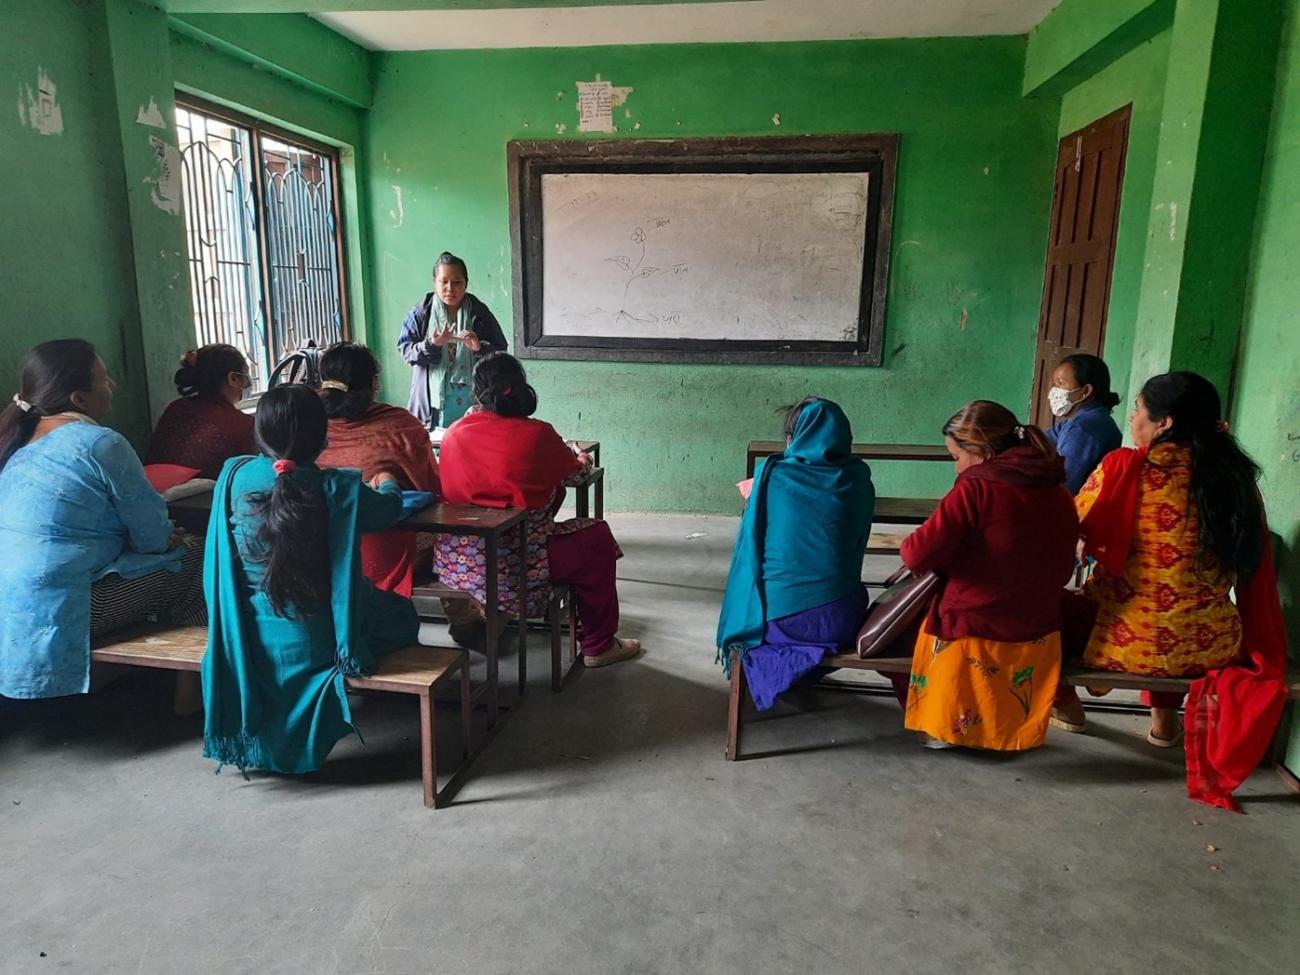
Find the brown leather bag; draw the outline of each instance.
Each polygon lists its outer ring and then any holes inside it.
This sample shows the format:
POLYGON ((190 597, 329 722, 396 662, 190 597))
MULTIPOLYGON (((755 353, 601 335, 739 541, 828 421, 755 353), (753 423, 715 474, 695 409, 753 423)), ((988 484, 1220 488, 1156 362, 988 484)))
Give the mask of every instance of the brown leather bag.
POLYGON ((940 577, 932 571, 914 577, 904 566, 886 581, 886 588, 871 605, 856 639, 857 653, 860 659, 875 657, 910 657, 921 623, 940 587, 940 577))

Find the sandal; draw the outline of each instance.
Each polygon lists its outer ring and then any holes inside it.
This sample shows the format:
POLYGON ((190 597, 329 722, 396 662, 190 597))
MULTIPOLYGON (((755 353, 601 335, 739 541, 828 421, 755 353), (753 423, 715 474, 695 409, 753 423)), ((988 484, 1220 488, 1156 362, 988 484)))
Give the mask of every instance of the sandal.
POLYGON ((1068 733, 1075 734, 1081 734, 1085 732, 1086 728, 1086 721, 1075 722, 1068 720, 1060 710, 1053 708, 1049 720, 1049 726, 1068 733))
POLYGON ((1184 733, 1182 728, 1179 728, 1172 738, 1163 738, 1155 735, 1154 731, 1148 731, 1146 739, 1149 744, 1157 748, 1168 749, 1178 746, 1182 740, 1184 733))

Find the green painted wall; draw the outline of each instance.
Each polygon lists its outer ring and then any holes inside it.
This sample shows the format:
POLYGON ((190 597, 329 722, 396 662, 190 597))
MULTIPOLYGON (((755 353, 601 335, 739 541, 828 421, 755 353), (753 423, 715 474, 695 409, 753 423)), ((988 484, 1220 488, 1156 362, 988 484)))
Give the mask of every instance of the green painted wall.
POLYGON ((1172 17, 1175 0, 1064 0, 1030 32, 1024 66, 1023 92, 1028 93, 1063 93, 1099 71, 1122 54, 1167 28, 1172 17))
POLYGON ((1133 395, 1127 392, 1140 290, 1142 281, 1169 45, 1168 30, 1140 45, 1062 96, 1058 139, 1126 105, 1132 105, 1127 156, 1123 184, 1104 352, 1104 357, 1111 369, 1113 386, 1125 404, 1133 395))
MULTIPOLYGON (((1300 303, 1300 280, 1295 259, 1300 250, 1300 5, 1290 0, 1265 163, 1244 331, 1239 352, 1232 417, 1233 430, 1263 468, 1262 489, 1268 506, 1271 526, 1282 542, 1278 551, 1282 595, 1293 655, 1300 658, 1300 378, 1300 327, 1296 324, 1300 303)), ((1287 766, 1300 773, 1300 721, 1293 721, 1287 766)))
POLYGON ((0 116, 0 185, 3 189, 3 232, 0 236, 0 402, 16 393, 21 357, 31 345, 46 338, 83 337, 95 343, 119 386, 110 423, 139 443, 147 433, 149 421, 130 225, 112 72, 105 44, 106 27, 103 0, 83 4, 50 3, 45 0, 7 0, 0 38, 0 77, 5 91, 25 102, 27 89, 36 93, 38 73, 42 68, 56 88, 63 133, 44 136, 22 122, 12 99, 0 116))
MULTIPOLYGON (((410 377, 394 348, 402 317, 429 288, 430 262, 445 247, 468 259, 472 289, 495 310, 513 343, 505 147, 510 139, 573 137, 577 122, 575 81, 600 77, 634 89, 618 115, 619 138, 894 131, 902 134, 883 366, 879 368, 716 367, 648 364, 529 362, 544 416, 569 436, 600 439, 611 474, 609 505, 632 510, 735 511, 745 441, 777 432, 776 408, 810 392, 832 397, 845 405, 860 440, 935 442, 940 425, 957 406, 978 396, 1000 399, 1022 414, 1028 406, 1058 114, 1055 100, 1020 98, 1025 40, 1019 37, 753 45, 705 45, 378 55, 368 141, 378 318, 375 329, 389 397, 401 400, 410 377)), ((946 465, 876 465, 883 493, 940 493, 952 478, 946 465)))

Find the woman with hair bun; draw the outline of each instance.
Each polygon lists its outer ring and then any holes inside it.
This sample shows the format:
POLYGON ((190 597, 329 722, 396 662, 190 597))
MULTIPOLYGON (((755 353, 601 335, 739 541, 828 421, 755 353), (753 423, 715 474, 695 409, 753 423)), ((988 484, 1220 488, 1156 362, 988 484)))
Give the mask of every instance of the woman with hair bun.
MULTIPOLYGON (((326 349, 319 360, 321 383, 319 395, 328 419, 328 444, 317 461, 322 468, 358 468, 366 480, 385 472, 393 474, 402 489, 436 493, 440 490, 438 468, 426 428, 406 410, 377 401, 380 382, 380 367, 373 353, 365 345, 341 341, 326 349)), ((396 530, 365 535, 360 542, 364 575, 380 588, 409 597, 412 591, 418 539, 424 537, 411 532, 396 530)))
POLYGON ((957 479, 936 510, 901 546, 902 561, 915 575, 934 570, 941 578, 941 588, 916 641, 905 706, 905 727, 925 733, 929 747, 961 746, 1013 751, 1037 747, 1045 738, 1061 665, 1060 593, 1073 571, 1079 522, 1064 482, 1064 464, 1040 429, 1020 422, 1005 406, 979 399, 958 410, 942 428, 946 445, 955 462, 957 479))
POLYGON ((254 418, 235 407, 251 386, 248 364, 243 354, 232 345, 210 344, 187 352, 182 358, 174 379, 180 397, 168 404, 154 429, 146 455, 145 464, 169 464, 196 469, 200 478, 215 479, 228 458, 257 452, 253 438, 254 418))
POLYGON ((1064 461, 1066 470, 1066 485, 1072 494, 1077 494, 1088 476, 1107 453, 1121 446, 1122 436, 1110 413, 1120 400, 1112 390, 1109 370, 1104 361, 1095 355, 1080 353, 1064 357, 1052 373, 1048 402, 1054 418, 1051 428, 1044 433, 1064 461))
MULTIPOLYGON (((1129 426, 1135 446, 1111 452, 1076 497, 1086 552, 1098 561, 1082 595, 1096 616, 1082 653, 1085 667, 1164 677, 1199 677, 1188 696, 1186 728, 1190 795, 1212 804, 1235 809, 1230 794, 1260 760, 1275 729, 1285 697, 1286 640, 1263 506, 1256 484, 1260 469, 1237 443, 1222 420, 1219 393, 1207 379, 1192 372, 1171 372, 1148 379, 1137 397, 1129 426)), ((1178 715, 1180 691, 1144 694, 1152 715, 1147 741, 1157 747, 1175 747, 1182 736, 1178 715)), ((1072 688, 1062 688, 1052 724, 1066 731, 1083 732, 1086 717, 1072 688)))
MULTIPOLYGON (((452 504, 529 508, 526 610, 532 618, 545 612, 552 582, 570 585, 574 593, 584 665, 594 668, 632 658, 640 652, 640 641, 618 637, 619 611, 615 567, 621 553, 606 521, 586 518, 555 522, 554 515, 562 503, 564 482, 590 466, 590 457, 572 451, 549 424, 532 418, 538 400, 519 361, 506 353, 493 353, 480 360, 473 373, 475 407, 446 433, 441 447, 440 470, 444 499, 452 504)), ((474 536, 438 535, 433 565, 442 583, 466 592, 483 606, 486 588, 482 539, 474 536)), ((509 615, 518 612, 518 540, 505 539, 497 551, 501 570, 500 609, 509 615)))
POLYGON ((486 304, 467 290, 469 276, 465 261, 447 251, 438 256, 433 271, 434 290, 409 312, 403 324, 398 341, 398 350, 413 370, 408 410, 429 429, 448 427, 466 413, 472 404, 471 380, 475 362, 494 351, 505 352, 507 345, 501 327, 486 304))

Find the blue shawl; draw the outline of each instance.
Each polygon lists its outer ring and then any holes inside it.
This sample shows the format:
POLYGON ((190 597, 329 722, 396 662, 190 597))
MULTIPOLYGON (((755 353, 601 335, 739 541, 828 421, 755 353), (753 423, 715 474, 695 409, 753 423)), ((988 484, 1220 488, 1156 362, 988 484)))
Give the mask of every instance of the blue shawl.
POLYGON ((873 516, 875 495, 868 464, 851 456, 852 430, 839 405, 820 398, 809 403, 798 417, 793 437, 785 451, 771 455, 760 465, 736 541, 716 637, 720 660, 729 674, 732 655, 760 644, 766 623, 844 598, 860 586, 861 568, 873 516))
MULTIPOLYGON (((302 469, 290 476, 318 478, 328 506, 329 547, 331 554, 331 599, 328 610, 290 618, 275 616, 259 586, 260 568, 242 559, 237 535, 256 532, 256 522, 244 503, 250 491, 271 490, 275 475, 267 457, 241 457, 228 460, 216 485, 205 550, 204 587, 209 613, 208 645, 201 668, 205 713, 204 756, 240 769, 263 768, 292 774, 317 770, 338 740, 354 732, 344 679, 372 673, 377 655, 416 642, 419 622, 410 600, 378 590, 362 576, 358 548, 358 518, 363 489, 359 471, 302 469)), ((393 485, 392 522, 399 518, 398 489, 393 485)))

